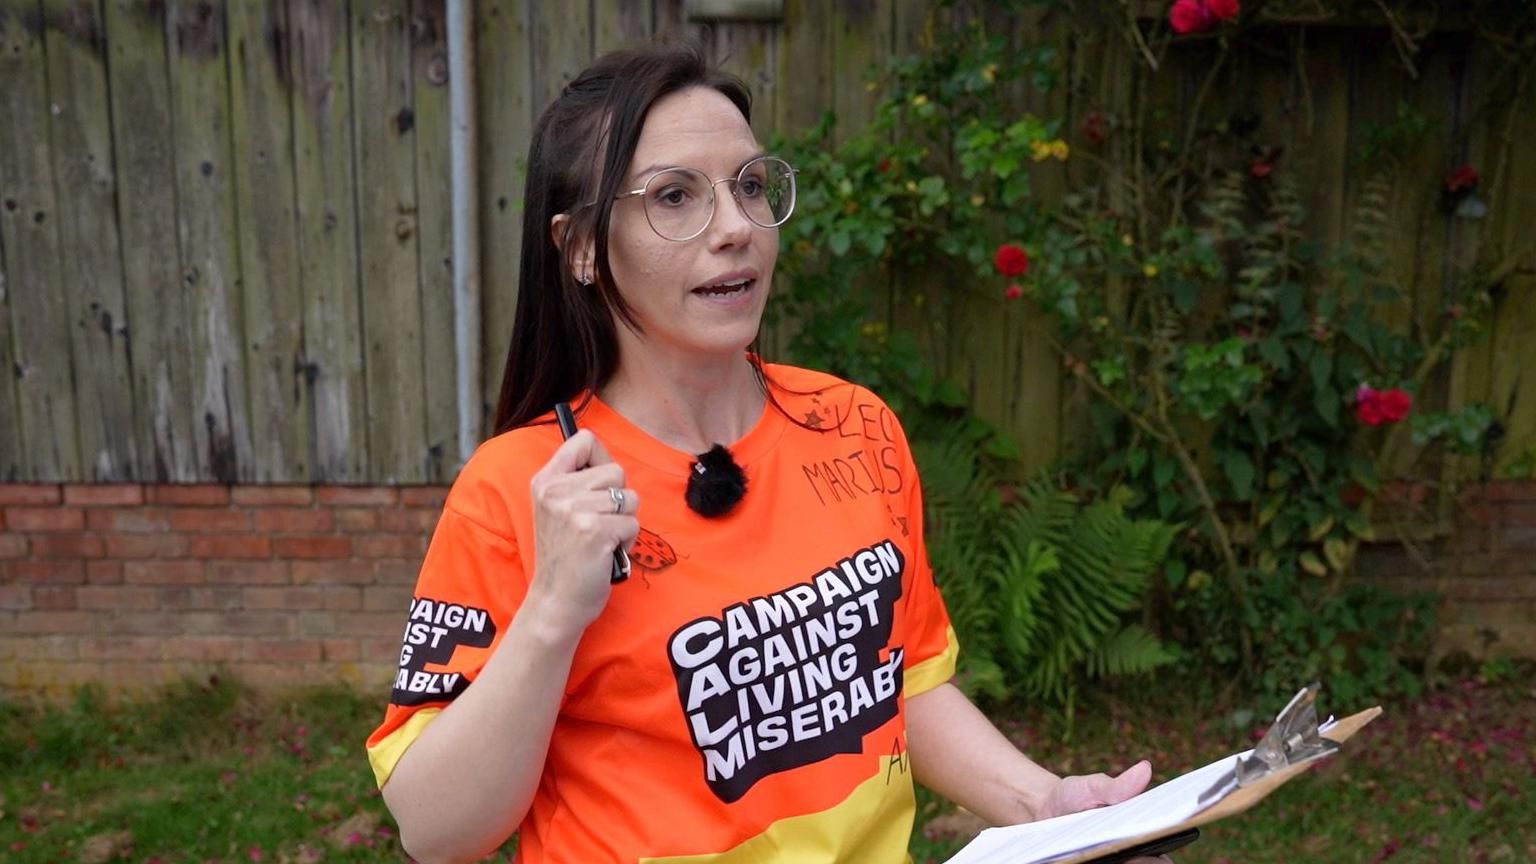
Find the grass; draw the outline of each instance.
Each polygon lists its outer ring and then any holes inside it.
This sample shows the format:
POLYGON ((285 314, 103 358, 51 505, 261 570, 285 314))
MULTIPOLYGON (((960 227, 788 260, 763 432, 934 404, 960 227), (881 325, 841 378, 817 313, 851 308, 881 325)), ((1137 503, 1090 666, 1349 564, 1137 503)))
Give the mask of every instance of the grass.
MULTIPOLYGON (((346 689, 316 689, 275 697, 256 694, 229 680, 181 684, 150 700, 114 703, 89 688, 65 705, 0 704, 0 860, 19 862, 277 862, 283 864, 404 860, 362 754, 361 742, 381 714, 378 698, 346 689)), ((1536 859, 1536 677, 1505 669, 1499 681, 1471 678, 1412 701, 1392 705, 1336 759, 1282 789, 1252 812, 1207 828, 1204 840, 1178 853, 1179 864, 1238 862, 1512 862, 1536 859)), ((1097 696, 1081 706, 1070 735, 1060 715, 1043 709, 1013 713, 1002 723, 1009 734, 1055 771, 1084 772, 1124 766, 1143 756, 1153 759, 1161 780, 1245 745, 1262 723, 1230 706, 1184 703, 1177 695, 1120 693, 1097 696)), ((961 845, 966 829, 950 808, 925 796, 912 854, 919 863, 939 860, 961 845)))

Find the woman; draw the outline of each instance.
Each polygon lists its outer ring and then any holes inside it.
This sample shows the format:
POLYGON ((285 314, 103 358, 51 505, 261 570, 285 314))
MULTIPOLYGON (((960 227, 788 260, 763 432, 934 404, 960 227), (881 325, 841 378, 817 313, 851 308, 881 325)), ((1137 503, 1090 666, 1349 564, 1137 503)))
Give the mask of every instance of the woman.
POLYGON ((759 362, 751 352, 775 270, 779 227, 794 208, 794 171, 762 152, 749 127, 750 98, 740 82, 711 70, 693 48, 657 47, 607 55, 573 81, 536 126, 528 166, 519 300, 496 426, 455 483, 423 564, 387 718, 369 739, 369 756, 407 851, 421 862, 475 860, 519 830, 524 861, 903 861, 914 815, 913 777, 998 825, 1122 801, 1147 785, 1145 762, 1120 776, 1058 778, 1022 756, 950 682, 957 647, 923 550, 921 497, 910 453, 895 417, 872 393, 827 375, 759 362), (564 441, 549 409, 567 402, 583 428, 564 441), (629 550, 634 577, 614 584, 616 549, 629 550))

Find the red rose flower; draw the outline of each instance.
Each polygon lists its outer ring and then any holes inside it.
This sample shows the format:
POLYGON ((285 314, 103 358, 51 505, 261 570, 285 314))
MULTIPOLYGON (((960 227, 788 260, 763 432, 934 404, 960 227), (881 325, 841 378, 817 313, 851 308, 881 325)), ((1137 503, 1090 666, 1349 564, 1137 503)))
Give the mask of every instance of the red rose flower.
POLYGON ((1241 10, 1239 0, 1205 0, 1205 6, 1217 21, 1228 21, 1237 17, 1241 10))
POLYGON ((1175 32, 1181 34, 1199 33, 1211 29, 1222 22, 1234 19, 1240 13, 1240 0, 1176 0, 1169 11, 1170 24, 1175 32))
POLYGON ((994 262, 998 271, 1005 277, 1015 277, 1023 275, 1029 270, 1030 260, 1026 251, 1018 245, 1009 243, 1000 245, 996 250, 994 262))
POLYGON ((1470 165, 1462 165, 1449 173, 1446 177, 1444 183, 1446 190, 1451 193, 1456 193, 1476 188, 1480 182, 1480 176, 1477 170, 1470 165))
POLYGON ((891 167, 891 162, 890 157, 883 157, 877 165, 877 171, 880 173, 887 173, 891 167))
POLYGON ((1103 145, 1108 140, 1108 124, 1103 114, 1097 111, 1093 111, 1086 116, 1083 123, 1083 136, 1087 143, 1096 147, 1103 145))
POLYGON ((1007 288, 1005 292, 1006 299, 1011 300, 1019 300, 1023 295, 1023 289, 1018 283, 1012 283, 1007 288))
POLYGON ((1405 391, 1397 388, 1393 388, 1379 394, 1379 400, 1383 416, 1386 422, 1391 423, 1400 422, 1406 418, 1412 408, 1413 400, 1412 396, 1405 391))
POLYGON ((1257 179, 1265 179, 1269 177, 1273 171, 1275 163, 1256 158, 1250 165, 1249 172, 1251 176, 1257 179))
POLYGON ((1176 33, 1185 34, 1202 32, 1214 26, 1215 22, 1214 18, 1201 0, 1176 0, 1169 12, 1170 25, 1176 33))
POLYGON ((1367 425, 1376 426, 1385 423, 1395 423, 1404 420, 1411 409, 1413 400, 1411 395, 1396 387, 1382 392, 1363 384, 1357 389, 1355 410, 1358 418, 1367 425))

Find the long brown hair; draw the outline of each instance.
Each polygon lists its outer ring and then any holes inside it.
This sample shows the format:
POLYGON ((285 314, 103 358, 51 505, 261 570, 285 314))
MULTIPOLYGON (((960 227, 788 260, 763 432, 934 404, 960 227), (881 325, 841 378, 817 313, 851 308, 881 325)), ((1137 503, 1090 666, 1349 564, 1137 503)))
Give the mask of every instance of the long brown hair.
POLYGON ((742 81, 709 65, 697 44, 684 42, 653 45, 608 53, 578 75, 543 113, 534 130, 527 165, 518 300, 494 423, 495 434, 526 424, 549 410, 554 403, 598 390, 615 373, 618 357, 615 316, 638 330, 638 323, 615 287, 607 252, 610 218, 616 194, 629 169, 646 116, 657 99, 692 86, 707 86, 728 97, 750 123, 751 96, 742 81), (595 254, 596 286, 578 285, 573 265, 579 239, 590 238, 595 254), (563 253, 550 238, 551 219, 558 214, 570 214, 563 253))

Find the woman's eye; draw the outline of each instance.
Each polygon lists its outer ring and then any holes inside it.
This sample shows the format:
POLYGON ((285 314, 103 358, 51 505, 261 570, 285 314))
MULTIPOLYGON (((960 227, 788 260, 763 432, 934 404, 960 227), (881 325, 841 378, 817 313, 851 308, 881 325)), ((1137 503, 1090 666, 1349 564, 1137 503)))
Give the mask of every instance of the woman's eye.
POLYGON ((744 178, 738 185, 738 193, 745 197, 754 198, 762 194, 763 189, 763 185, 762 181, 755 178, 744 178))
POLYGON ((690 197, 688 192, 680 187, 673 186, 662 190, 656 195, 657 202, 670 206, 679 206, 685 204, 690 197))

